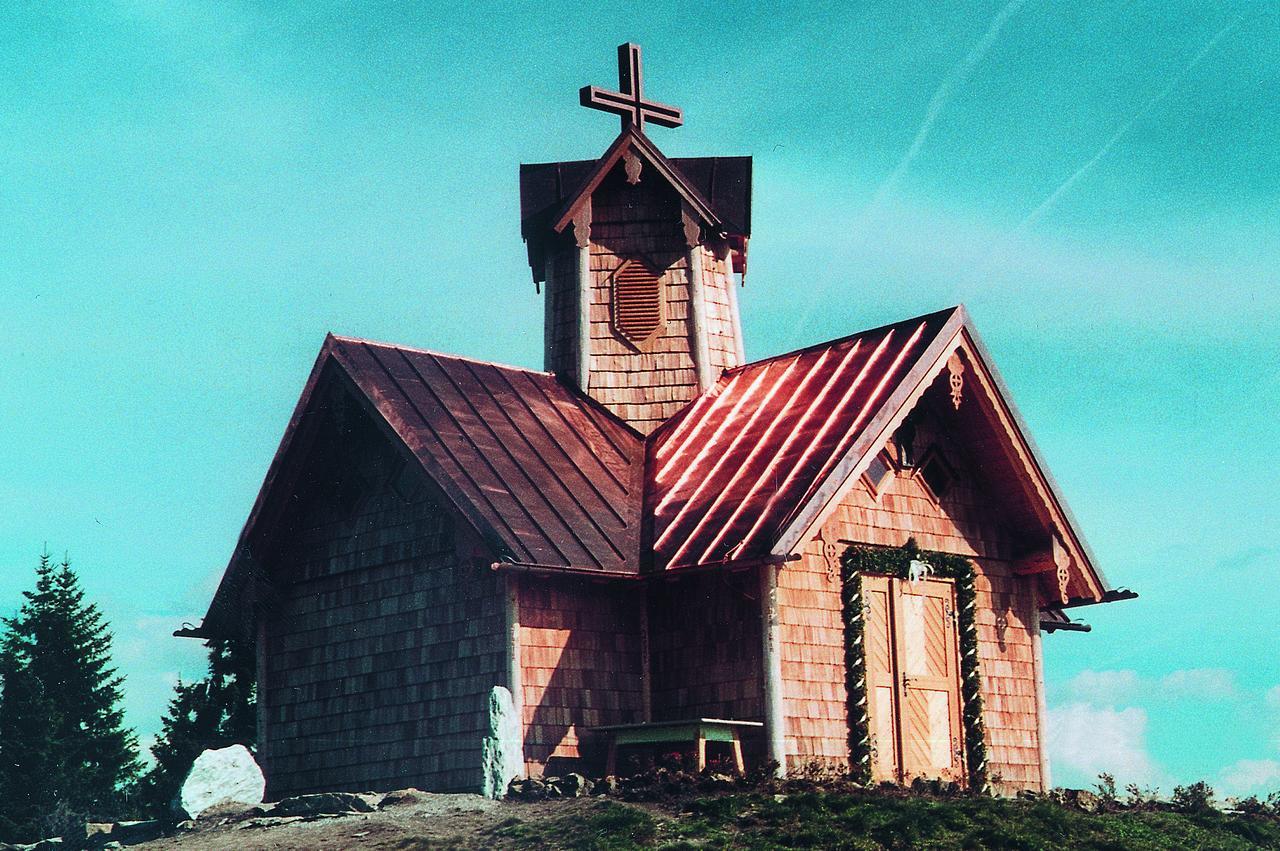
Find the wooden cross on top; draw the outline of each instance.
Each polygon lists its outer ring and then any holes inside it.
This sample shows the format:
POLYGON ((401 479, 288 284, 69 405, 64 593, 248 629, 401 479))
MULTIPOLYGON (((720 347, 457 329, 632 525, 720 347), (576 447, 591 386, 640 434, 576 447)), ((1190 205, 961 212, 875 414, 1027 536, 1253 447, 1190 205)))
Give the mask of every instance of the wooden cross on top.
POLYGON ((683 122, 682 109, 644 99, 642 86, 641 47, 630 42, 618 46, 618 61, 619 91, 615 92, 592 86, 585 86, 580 89, 580 102, 582 106, 620 114, 623 132, 633 126, 642 133, 645 120, 666 127, 680 127, 683 122))

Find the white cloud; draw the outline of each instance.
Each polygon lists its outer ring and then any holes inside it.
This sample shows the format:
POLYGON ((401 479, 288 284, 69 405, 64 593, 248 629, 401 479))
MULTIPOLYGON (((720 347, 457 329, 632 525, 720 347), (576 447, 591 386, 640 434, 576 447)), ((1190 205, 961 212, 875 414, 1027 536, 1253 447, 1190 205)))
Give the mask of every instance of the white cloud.
POLYGON ((1188 696, 1204 699, 1229 699, 1237 696, 1236 682, 1233 672, 1219 668, 1200 668, 1174 671, 1160 680, 1161 689, 1166 693, 1181 696, 1188 696))
POLYGON ((1097 671, 1086 669, 1075 676, 1068 684, 1069 691, 1076 699, 1096 704, 1113 704, 1127 700, 1136 695, 1142 686, 1142 680, 1134 670, 1109 670, 1097 671))
POLYGON ((1280 761, 1269 759, 1254 760, 1250 759, 1242 759, 1223 769, 1220 774, 1219 791, 1225 796, 1246 796, 1252 794, 1262 796, 1275 791, 1280 791, 1280 761))
POLYGON ((1104 771, 1113 774, 1120 785, 1131 783, 1146 785, 1157 781, 1159 773, 1148 752, 1146 740, 1147 716, 1143 709, 1134 706, 1121 709, 1096 707, 1085 703, 1073 703, 1047 710, 1047 739, 1050 755, 1050 763, 1059 781, 1083 785, 1104 771))

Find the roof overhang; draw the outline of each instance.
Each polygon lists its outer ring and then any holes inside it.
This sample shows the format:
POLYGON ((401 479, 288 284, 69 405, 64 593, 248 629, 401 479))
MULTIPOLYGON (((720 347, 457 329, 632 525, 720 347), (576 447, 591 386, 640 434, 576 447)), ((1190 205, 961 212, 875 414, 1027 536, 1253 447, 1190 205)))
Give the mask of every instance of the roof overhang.
POLYGON ((623 131, 603 154, 578 188, 566 199, 552 221, 552 231, 560 234, 584 210, 589 208, 590 198, 613 168, 630 152, 654 169, 674 190, 684 203, 687 209, 699 219, 702 225, 715 234, 726 235, 724 224, 703 196, 658 149, 644 134, 633 126, 623 131))
POLYGON ((935 339, 844 456, 802 502, 783 526, 771 552, 778 554, 794 552, 825 523, 874 458, 875 454, 891 437, 952 359, 958 355, 965 362, 964 391, 987 407, 1003 440, 1003 446, 1038 507, 1051 534, 1060 540, 1068 562, 1070 595, 1063 593, 1061 602, 1085 600, 1089 603, 1109 602, 1110 588, 1051 474, 965 309, 959 305, 935 339))

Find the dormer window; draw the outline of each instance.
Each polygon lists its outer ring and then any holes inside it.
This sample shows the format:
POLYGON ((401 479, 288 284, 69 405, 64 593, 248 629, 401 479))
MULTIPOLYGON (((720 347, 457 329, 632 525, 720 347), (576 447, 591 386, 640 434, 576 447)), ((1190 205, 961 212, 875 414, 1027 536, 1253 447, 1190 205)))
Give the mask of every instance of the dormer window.
POLYGON ((612 290, 613 324, 616 331, 629 342, 638 347, 647 343, 657 336, 665 324, 665 308, 660 276, 643 261, 635 258, 625 260, 614 275, 612 290))
POLYGON ((863 476, 865 482, 873 495, 878 495, 894 472, 894 465, 887 451, 882 450, 872 460, 863 476))
POLYGON ((941 499, 947 492, 956 478, 954 471, 941 452, 935 449, 931 449, 918 468, 918 475, 935 499, 941 499))

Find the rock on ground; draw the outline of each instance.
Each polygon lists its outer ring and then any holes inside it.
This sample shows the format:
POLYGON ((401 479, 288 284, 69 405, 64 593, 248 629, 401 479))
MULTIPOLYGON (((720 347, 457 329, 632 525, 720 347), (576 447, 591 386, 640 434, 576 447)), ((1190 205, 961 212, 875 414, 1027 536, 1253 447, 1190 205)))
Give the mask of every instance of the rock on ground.
POLYGON ((517 716, 511 692, 503 686, 494 686, 489 696, 489 734, 482 740, 482 794, 489 798, 501 798, 505 793, 511 780, 523 773, 523 763, 520 720, 517 716))
POLYGON ((247 748, 238 744, 225 748, 205 751, 196 759, 181 788, 176 805, 187 818, 198 818, 202 812, 217 804, 236 803, 251 806, 261 803, 265 790, 265 778, 247 748))

